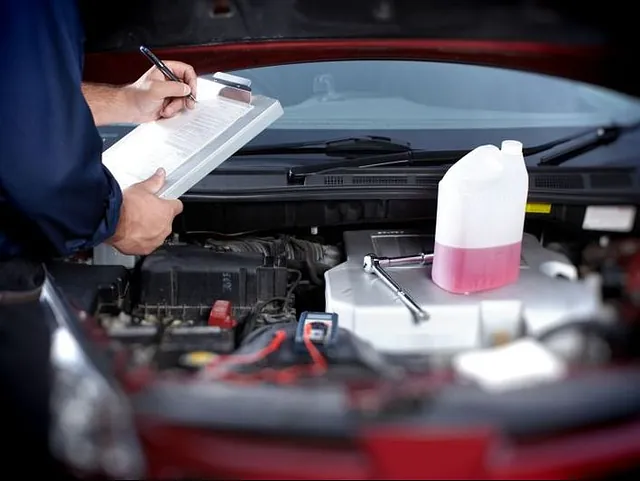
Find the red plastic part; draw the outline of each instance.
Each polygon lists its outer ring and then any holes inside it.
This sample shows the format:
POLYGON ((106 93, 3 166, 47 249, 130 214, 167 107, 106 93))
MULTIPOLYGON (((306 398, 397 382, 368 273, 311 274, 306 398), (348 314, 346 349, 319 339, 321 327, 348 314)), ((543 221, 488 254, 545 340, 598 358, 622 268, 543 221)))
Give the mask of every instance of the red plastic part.
POLYGON ((225 329, 231 329, 235 327, 237 323, 232 316, 232 304, 228 301, 222 300, 218 300, 213 304, 208 321, 208 325, 214 327, 219 327, 225 329))
POLYGON ((524 444, 515 443, 489 427, 463 427, 419 428, 410 426, 365 428, 347 444, 337 441, 255 437, 171 425, 157 420, 138 418, 138 425, 148 464, 147 479, 166 480, 179 478, 264 480, 343 479, 462 479, 523 480, 605 478, 611 474, 638 467, 640 452, 640 425, 638 421, 524 444))

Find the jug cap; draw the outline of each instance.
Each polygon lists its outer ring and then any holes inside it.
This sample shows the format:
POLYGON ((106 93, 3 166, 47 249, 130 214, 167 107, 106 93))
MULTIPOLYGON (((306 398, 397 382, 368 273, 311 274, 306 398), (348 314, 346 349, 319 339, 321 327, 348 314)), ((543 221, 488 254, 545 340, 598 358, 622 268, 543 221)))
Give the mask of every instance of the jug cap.
POLYGON ((504 140, 501 145, 501 151, 506 154, 517 155, 521 155, 523 152, 523 145, 521 142, 514 140, 504 140))

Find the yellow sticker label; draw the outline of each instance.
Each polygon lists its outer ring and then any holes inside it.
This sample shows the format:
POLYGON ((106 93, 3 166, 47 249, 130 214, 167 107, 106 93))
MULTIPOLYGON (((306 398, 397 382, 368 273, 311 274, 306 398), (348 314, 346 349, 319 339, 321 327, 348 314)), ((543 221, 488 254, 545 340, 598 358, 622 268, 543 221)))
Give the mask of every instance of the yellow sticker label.
POLYGON ((210 362, 217 357, 214 353, 203 351, 196 351, 189 353, 185 354, 181 359, 181 363, 187 366, 196 367, 200 367, 210 362))
POLYGON ((526 213, 541 214, 549 214, 551 211, 551 204, 539 203, 527 203, 525 211, 526 213))

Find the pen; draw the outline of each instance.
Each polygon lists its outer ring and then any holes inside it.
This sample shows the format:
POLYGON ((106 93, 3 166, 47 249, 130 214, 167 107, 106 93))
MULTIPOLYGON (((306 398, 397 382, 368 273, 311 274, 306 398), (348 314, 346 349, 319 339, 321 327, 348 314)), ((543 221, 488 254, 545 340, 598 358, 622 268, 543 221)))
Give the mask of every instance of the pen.
MULTIPOLYGON (((146 47, 144 46, 140 46, 139 49, 142 54, 163 74, 168 79, 177 82, 182 82, 166 65, 162 60, 161 60, 146 47)), ((188 97, 195 102, 197 101, 191 92, 188 97)))

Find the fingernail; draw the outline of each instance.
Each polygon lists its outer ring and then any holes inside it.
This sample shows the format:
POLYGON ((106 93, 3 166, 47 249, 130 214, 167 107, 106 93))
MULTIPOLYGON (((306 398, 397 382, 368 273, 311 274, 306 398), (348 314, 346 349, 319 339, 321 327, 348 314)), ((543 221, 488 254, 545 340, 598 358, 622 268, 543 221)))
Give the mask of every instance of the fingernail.
POLYGON ((162 168, 158 168, 155 173, 155 175, 162 176, 166 175, 165 174, 165 170, 162 168))
POLYGON ((190 88, 187 84, 183 84, 183 88, 184 94, 182 95, 186 96, 190 94, 191 93, 191 89, 190 88))

